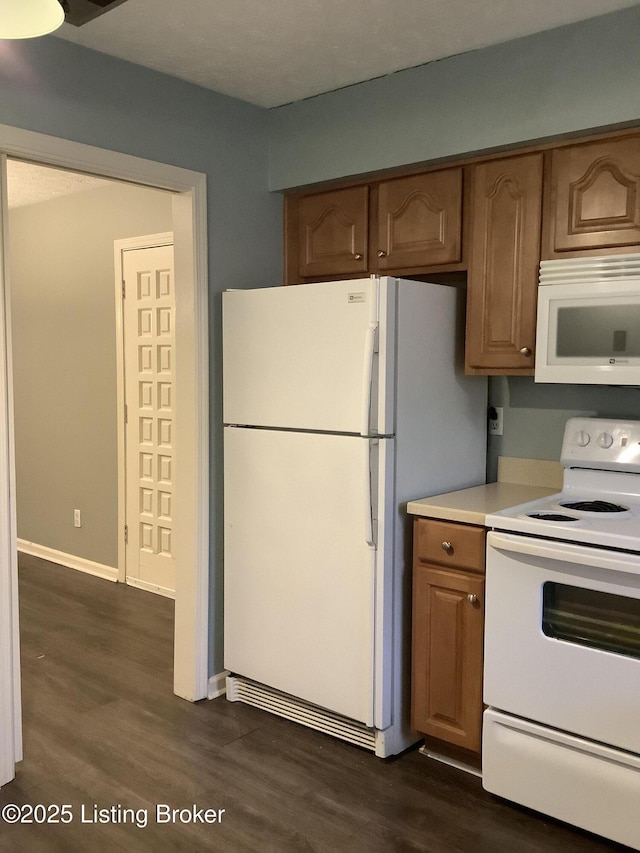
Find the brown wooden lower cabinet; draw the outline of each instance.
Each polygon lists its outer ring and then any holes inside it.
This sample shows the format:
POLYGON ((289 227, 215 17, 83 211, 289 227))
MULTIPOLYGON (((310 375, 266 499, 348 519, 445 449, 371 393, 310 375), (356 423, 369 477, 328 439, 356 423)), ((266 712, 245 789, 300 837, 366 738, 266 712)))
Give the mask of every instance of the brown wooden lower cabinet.
POLYGON ((412 728, 418 732, 479 755, 481 749, 484 606, 484 553, 478 547, 478 541, 484 542, 485 531, 482 527, 422 519, 415 519, 414 526, 413 604, 412 631, 412 728), (468 557, 470 553, 479 555, 474 566, 470 568, 468 557), (439 553, 433 548, 434 535, 441 538, 439 553))

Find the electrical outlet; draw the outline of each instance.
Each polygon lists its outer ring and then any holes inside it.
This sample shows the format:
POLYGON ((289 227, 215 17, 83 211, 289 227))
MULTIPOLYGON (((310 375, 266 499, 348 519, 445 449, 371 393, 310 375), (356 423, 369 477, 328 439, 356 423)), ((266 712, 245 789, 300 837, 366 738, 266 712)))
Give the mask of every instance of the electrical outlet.
POLYGON ((74 509, 74 527, 79 528, 82 526, 81 521, 81 511, 78 509, 74 509))
POLYGON ((501 436, 503 435, 503 407, 491 407, 490 409, 489 424, 488 431, 490 435, 501 436))

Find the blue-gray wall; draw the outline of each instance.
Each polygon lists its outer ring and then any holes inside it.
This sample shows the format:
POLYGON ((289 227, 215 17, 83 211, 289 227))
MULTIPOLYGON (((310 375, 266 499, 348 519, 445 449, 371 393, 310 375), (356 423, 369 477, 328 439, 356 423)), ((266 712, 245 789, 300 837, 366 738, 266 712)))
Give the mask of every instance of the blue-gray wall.
MULTIPOLYGON (((266 111, 52 37, 26 42, 0 42, 0 123, 19 127, 204 172, 208 175, 212 422, 212 640, 211 673, 221 671, 221 567, 220 290, 281 282, 281 198, 269 191, 416 162, 440 159, 536 139, 640 121, 640 6, 618 13, 434 63, 275 110, 266 111)), ((637 392, 627 389, 540 389, 527 379, 499 379, 491 383, 493 399, 505 407, 505 438, 493 440, 491 453, 558 458, 560 422, 574 412, 635 414, 637 392)))
MULTIPOLYGON (((625 10, 401 72, 270 111, 270 186, 281 189, 413 163, 458 157, 485 150, 514 146, 530 141, 640 123, 640 5, 625 10)), ((498 378, 490 380, 490 403, 504 406, 504 438, 490 438, 488 476, 495 479, 497 454, 529 458, 558 459, 565 419, 576 414, 640 417, 640 390, 586 386, 536 386, 531 378, 498 378)))
POLYGON ((281 282, 281 197, 267 191, 267 111, 52 37, 26 42, 0 42, 0 123, 19 127, 206 173, 208 177, 209 252, 212 428, 212 617, 210 673, 222 671, 221 603, 221 490, 220 293, 225 288, 275 284, 281 282))
POLYGON ((530 377, 492 377, 489 386, 490 404, 504 407, 504 437, 490 436, 488 444, 488 475, 491 480, 496 478, 498 455, 535 459, 559 459, 565 422, 571 417, 577 416, 640 419, 640 388, 584 385, 536 384, 530 377))
POLYGON ((271 131, 270 184, 274 190, 413 163, 436 160, 568 133, 629 122, 636 123, 640 120, 640 5, 622 11, 432 63, 272 110, 270 114, 271 131))

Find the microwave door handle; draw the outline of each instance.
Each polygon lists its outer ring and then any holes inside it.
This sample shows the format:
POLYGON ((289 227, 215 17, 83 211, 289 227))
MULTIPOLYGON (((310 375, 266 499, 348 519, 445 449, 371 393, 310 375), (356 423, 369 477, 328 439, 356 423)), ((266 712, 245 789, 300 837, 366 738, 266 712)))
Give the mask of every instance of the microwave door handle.
POLYGON ((508 534, 494 531, 490 531, 487 538, 487 546, 501 551, 517 553, 527 556, 540 557, 557 562, 561 561, 630 574, 640 575, 640 555, 627 554, 622 552, 613 552, 557 541, 552 542, 528 537, 508 534))

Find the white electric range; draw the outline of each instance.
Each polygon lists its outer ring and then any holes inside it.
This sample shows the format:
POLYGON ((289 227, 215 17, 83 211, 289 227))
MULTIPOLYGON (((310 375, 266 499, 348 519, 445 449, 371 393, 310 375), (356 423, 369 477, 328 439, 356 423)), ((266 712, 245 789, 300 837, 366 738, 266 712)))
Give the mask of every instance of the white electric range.
POLYGON ((636 814, 640 796, 640 421, 573 418, 566 425, 561 457, 565 471, 560 493, 488 516, 484 694, 483 785, 491 792, 640 850, 640 820, 636 814))

